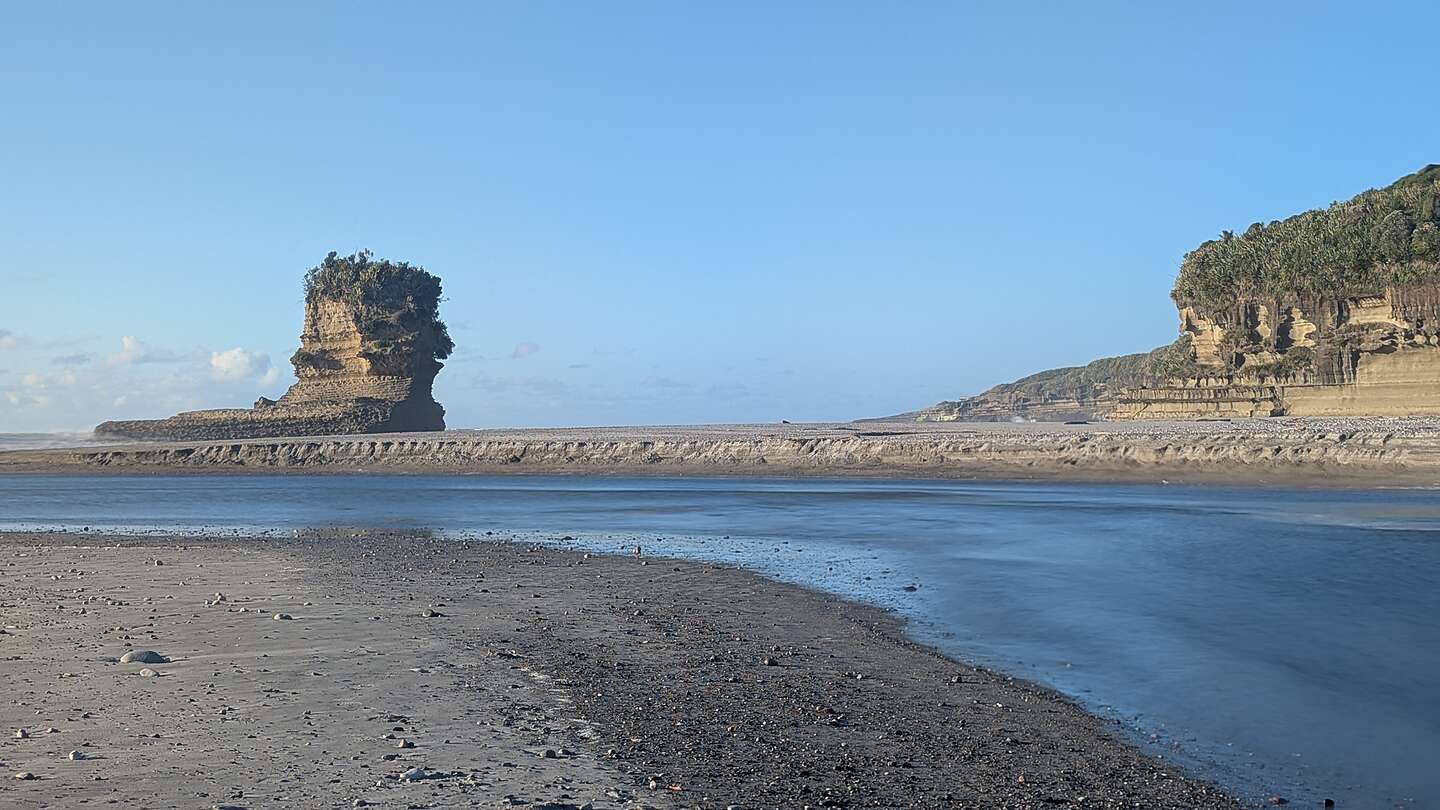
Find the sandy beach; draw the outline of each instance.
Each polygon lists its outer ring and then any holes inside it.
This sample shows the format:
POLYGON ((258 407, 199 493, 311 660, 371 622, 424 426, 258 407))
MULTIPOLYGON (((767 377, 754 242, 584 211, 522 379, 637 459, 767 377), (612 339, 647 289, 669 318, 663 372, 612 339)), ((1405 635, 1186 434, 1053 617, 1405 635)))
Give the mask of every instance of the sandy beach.
POLYGON ((0 452, 0 472, 277 472, 556 473, 560 474, 850 476, 986 479, 1026 479, 1323 486, 1328 485, 1434 486, 1440 483, 1440 417, 1375 417, 1371 418, 1283 418, 1224 421, 1083 423, 918 423, 911 421, 832 423, 465 430, 412 433, 184 442, 145 442, 0 452))
POLYGON ((456 543, 413 534, 332 532, 284 539, 95 537, 77 533, 0 537, 6 583, 0 651, 8 694, 1 707, 0 805, 28 808, 103 805, 159 807, 1050 807, 1237 807, 1234 801, 1122 742, 1111 727, 1048 690, 955 662, 904 639, 895 617, 726 567, 645 557, 591 555, 487 540, 456 543), (167 661, 120 663, 127 652, 152 650, 167 661))

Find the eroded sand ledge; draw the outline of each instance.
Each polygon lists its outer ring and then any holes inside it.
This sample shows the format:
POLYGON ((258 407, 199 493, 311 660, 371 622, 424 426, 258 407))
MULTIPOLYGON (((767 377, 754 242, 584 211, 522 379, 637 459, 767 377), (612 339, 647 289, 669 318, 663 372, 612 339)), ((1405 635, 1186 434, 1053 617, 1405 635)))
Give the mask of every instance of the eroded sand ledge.
POLYGON ((23 808, 116 804, 131 807, 415 807, 803 807, 1240 807, 1233 800, 1116 740, 1112 728, 1050 691, 951 661, 903 639, 894 616, 734 569, 660 559, 594 556, 499 542, 346 531, 279 539, 0 535, 0 567, 5 573, 3 657, 7 700, 0 704, 0 805, 23 808), (125 665, 113 660, 134 649, 156 650, 170 662, 125 665), (427 777, 408 782, 399 776, 419 766, 427 777))
POLYGON ((1308 484, 1332 482, 1432 485, 1440 482, 1440 418, 1308 418, 1235 420, 1230 422, 1141 422, 1074 425, 1053 424, 876 422, 866 423, 494 430, 141 444, 0 453, 0 472, 177 471, 187 470, 476 472, 830 476, 853 475, 969 478, 1033 478, 1251 482, 1308 484))

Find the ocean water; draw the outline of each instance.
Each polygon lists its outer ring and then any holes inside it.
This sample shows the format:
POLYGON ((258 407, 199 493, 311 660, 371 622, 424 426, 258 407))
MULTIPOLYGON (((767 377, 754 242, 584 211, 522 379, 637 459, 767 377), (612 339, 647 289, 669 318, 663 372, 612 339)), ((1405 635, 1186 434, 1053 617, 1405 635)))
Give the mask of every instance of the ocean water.
POLYGON ((1341 808, 1440 807, 1440 493, 1412 490, 1332 491, 1039 483, 371 475, 278 476, 0 476, 0 529, 290 532, 311 526, 426 528, 458 537, 488 531, 597 550, 628 549, 737 563, 775 577, 894 608, 910 620, 910 633, 948 653, 1053 686, 1107 717, 1148 749, 1257 802, 1277 793, 1303 808, 1333 797, 1341 808))

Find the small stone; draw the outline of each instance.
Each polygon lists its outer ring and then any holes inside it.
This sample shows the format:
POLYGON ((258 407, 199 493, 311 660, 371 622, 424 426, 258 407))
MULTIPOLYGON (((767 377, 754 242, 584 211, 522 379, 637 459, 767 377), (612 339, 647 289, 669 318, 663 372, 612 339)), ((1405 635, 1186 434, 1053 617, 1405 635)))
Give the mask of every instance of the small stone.
POLYGON ((72 761, 78 761, 86 759, 86 755, 82 752, 78 750, 73 750, 68 753, 67 758, 72 761))
POLYGON ((770 657, 763 658, 761 663, 766 666, 778 666, 779 662, 777 659, 770 657))
POLYGON ((541 755, 542 758, 551 759, 557 758, 558 754, 555 750, 551 749, 545 749, 541 755))
POLYGON ((154 664, 169 663, 170 659, 156 652, 149 650, 136 650, 125 653, 120 659, 120 663, 141 663, 154 664))
POLYGON ((14 736, 17 739, 27 739, 30 735, 28 730, 22 728, 15 731, 14 736))
POLYGON ((403 781, 409 781, 411 782, 423 780, 426 776, 426 770, 422 767, 416 767, 408 770, 401 774, 399 778, 403 781))
POLYGON ((421 616, 425 618, 434 618, 443 616, 443 614, 430 608, 427 608, 422 611, 421 616))
POLYGON ((220 592, 216 592, 213 597, 214 601, 217 603, 222 603, 228 601, 226 595, 220 592))
POLYGON ((397 745, 398 748, 405 749, 412 749, 416 747, 414 741, 407 739, 400 739, 397 745))
POLYGON ((159 674, 156 670, 149 668, 143 668, 139 671, 139 675, 143 677, 153 677, 159 674))
POLYGON ((1269 803, 1276 806, 1289 804, 1289 800, 1283 797, 1276 795, 1269 798, 1269 803))
POLYGON ((284 613, 276 613, 273 617, 274 620, 292 620, 293 618, 290 614, 284 613))
POLYGON ((14 778, 18 780, 27 781, 35 780, 36 778, 33 773, 26 771, 22 771, 15 774, 14 778))

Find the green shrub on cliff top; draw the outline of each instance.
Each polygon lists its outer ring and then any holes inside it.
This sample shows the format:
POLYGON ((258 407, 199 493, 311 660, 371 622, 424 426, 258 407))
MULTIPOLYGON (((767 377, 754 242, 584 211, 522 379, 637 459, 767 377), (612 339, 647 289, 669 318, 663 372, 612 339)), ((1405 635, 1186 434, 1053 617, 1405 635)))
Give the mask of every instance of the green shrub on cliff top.
POLYGON ((1226 230, 1219 239, 1208 241, 1185 256, 1171 296, 1177 303, 1215 312, 1234 304, 1238 299, 1296 294, 1339 295, 1377 292, 1387 285, 1440 281, 1440 165, 1431 165, 1382 189, 1367 191, 1347 201, 1264 225, 1254 224, 1241 236, 1226 230))
MULTIPOLYGON (((441 279, 410 263, 373 259, 371 251, 365 250, 345 257, 331 251, 320 264, 306 272, 304 284, 307 303, 328 299, 347 302, 367 324, 394 324, 413 336, 422 323, 430 323, 434 334, 434 359, 441 360, 449 356, 454 347, 446 326, 438 317, 438 307, 442 294, 441 279)), ((392 341, 398 346, 408 345, 409 340, 392 341)))

